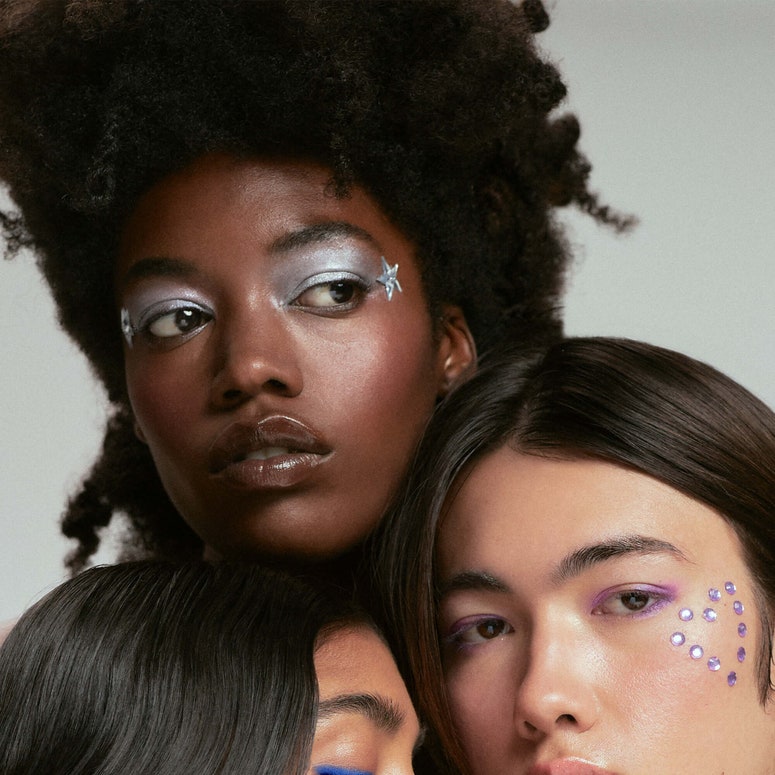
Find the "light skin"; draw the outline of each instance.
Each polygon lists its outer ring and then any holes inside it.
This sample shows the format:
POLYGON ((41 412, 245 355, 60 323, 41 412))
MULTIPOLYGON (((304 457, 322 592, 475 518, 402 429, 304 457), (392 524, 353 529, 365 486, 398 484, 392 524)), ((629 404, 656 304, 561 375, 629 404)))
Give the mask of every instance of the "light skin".
POLYGON ((389 650, 374 632, 366 628, 340 630, 324 641, 315 654, 315 666, 319 689, 318 717, 310 764, 310 775, 326 775, 341 771, 372 775, 412 775, 412 755, 421 742, 420 727, 409 696, 389 650))
POLYGON ((365 191, 355 186, 348 197, 336 197, 330 187, 331 172, 312 163, 211 155, 160 182, 141 198, 124 229, 116 271, 117 308, 125 309, 133 331, 125 350, 127 384, 138 436, 148 444, 163 483, 178 511, 205 542, 207 556, 251 559, 272 556, 315 561, 338 557, 359 544, 379 521, 436 401, 464 374, 475 358, 473 342, 459 309, 446 305, 442 320, 432 321, 413 247, 365 191), (402 286, 388 300, 385 285, 379 282, 383 256, 402 286))
POLYGON ((445 675, 453 714, 473 775, 586 775, 602 771, 630 775, 772 775, 775 771, 775 708, 760 703, 758 654, 763 635, 755 601, 755 591, 735 533, 715 511, 648 476, 601 461, 551 459, 521 454, 505 447, 487 455, 467 472, 441 523, 438 546, 438 566, 442 591, 439 626, 444 645, 445 675), (691 645, 702 645, 703 658, 695 660, 689 655, 691 645), (705 621, 703 610, 713 607, 717 621, 705 621), (690 608, 694 618, 682 622, 679 611, 690 608), (676 631, 686 636, 681 646, 670 641, 676 631), (717 655, 720 669, 709 670, 708 660, 717 655), (711 600, 709 590, 719 588, 721 600, 711 600), (744 603, 744 614, 734 612, 735 600, 744 603), (728 580, 736 585, 733 595, 723 589, 728 580), (748 625, 745 638, 737 632, 740 622, 748 625), (736 672, 736 685, 728 686, 728 673, 736 672), (747 650, 743 662, 738 661, 738 648, 747 650))

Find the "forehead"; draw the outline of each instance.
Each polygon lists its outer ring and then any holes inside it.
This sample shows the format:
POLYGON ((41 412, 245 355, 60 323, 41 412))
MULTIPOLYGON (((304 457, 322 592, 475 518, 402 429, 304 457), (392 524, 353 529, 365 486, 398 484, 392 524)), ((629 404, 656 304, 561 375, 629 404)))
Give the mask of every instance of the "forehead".
POLYGON ((119 251, 118 276, 135 259, 144 255, 169 254, 182 257, 217 254, 244 249, 260 252, 271 242, 301 228, 333 221, 353 224, 373 239, 385 254, 414 255, 413 245, 389 220, 377 202, 362 188, 354 185, 346 196, 337 196, 332 187, 332 171, 313 162, 271 159, 238 158, 223 154, 211 154, 199 158, 187 167, 162 179, 141 197, 124 225, 119 251))
POLYGON ((521 568, 534 574, 545 572, 548 566, 581 547, 627 536, 645 536, 674 544, 692 564, 723 564, 732 560, 742 565, 742 555, 738 539, 731 527, 714 510, 649 476, 605 462, 589 460, 560 460, 520 454, 504 446, 487 456, 469 470, 449 503, 440 530, 439 544, 442 562, 489 562, 508 556, 504 549, 519 552, 521 568))
POLYGON ((404 708, 411 705, 402 680, 389 649, 373 631, 364 626, 337 631, 323 642, 316 651, 314 660, 319 689, 320 700, 347 694, 369 693, 380 694, 395 701, 404 708))

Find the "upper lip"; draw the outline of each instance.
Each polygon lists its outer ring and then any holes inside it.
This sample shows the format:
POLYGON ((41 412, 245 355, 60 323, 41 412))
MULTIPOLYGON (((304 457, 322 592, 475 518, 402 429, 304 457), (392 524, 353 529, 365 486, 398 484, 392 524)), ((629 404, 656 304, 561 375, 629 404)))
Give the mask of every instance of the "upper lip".
POLYGON ((604 769, 593 764, 587 760, 574 757, 567 758, 555 759, 550 761, 536 764, 528 771, 528 775, 616 775, 612 771, 604 769))
POLYGON ((277 447, 286 448, 295 453, 307 453, 321 455, 329 454, 331 450, 317 434, 301 421, 285 416, 269 416, 253 422, 247 421, 236 422, 226 427, 211 444, 208 455, 209 473, 216 474, 233 464, 243 461, 249 454, 268 447, 277 447))

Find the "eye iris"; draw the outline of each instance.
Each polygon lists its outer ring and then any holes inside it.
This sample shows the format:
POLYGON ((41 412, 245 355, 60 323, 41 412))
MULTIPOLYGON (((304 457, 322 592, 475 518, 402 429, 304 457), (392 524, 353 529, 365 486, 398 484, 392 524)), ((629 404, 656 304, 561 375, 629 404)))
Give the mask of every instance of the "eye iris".
POLYGON ((491 639, 496 637, 503 633, 504 629, 504 625, 502 621, 496 620, 488 620, 479 623, 476 628, 478 634, 482 637, 487 639, 491 639))
POLYGON ((622 603, 627 609, 635 611, 643 609, 648 602, 649 596, 647 593, 634 591, 621 595, 621 599, 622 603))
POLYGON ((198 310, 192 309, 181 309, 175 312, 175 325, 180 332, 186 333, 192 330, 202 323, 202 313, 198 310))
POLYGON ((346 303, 352 299, 354 292, 354 288, 352 284, 344 281, 330 283, 329 292, 331 297, 337 304, 346 303))

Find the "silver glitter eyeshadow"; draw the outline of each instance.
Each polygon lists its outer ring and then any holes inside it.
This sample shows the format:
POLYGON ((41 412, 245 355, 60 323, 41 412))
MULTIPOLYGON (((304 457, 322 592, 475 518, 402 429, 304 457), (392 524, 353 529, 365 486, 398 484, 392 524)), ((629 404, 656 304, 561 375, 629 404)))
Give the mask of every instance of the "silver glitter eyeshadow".
POLYGON ((707 664, 709 669, 714 672, 719 670, 721 665, 720 659, 714 656, 709 659, 707 664))
POLYGON ((716 611, 711 608, 706 608, 703 612, 703 617, 706 621, 711 622, 715 622, 718 617, 716 611))
POLYGON ((695 645, 690 648, 689 653, 692 659, 698 660, 702 658, 704 652, 701 646, 695 645))
POLYGON ((736 614, 741 615, 744 611, 744 607, 741 601, 735 601, 733 604, 733 609, 736 614))
POLYGON ((737 678, 736 673, 733 671, 728 674, 727 678, 727 682, 730 687, 734 686, 736 684, 737 678))
POLYGON ((724 586, 725 590, 729 595, 733 595, 736 591, 736 587, 734 583, 730 581, 727 581, 724 586))
POLYGON ((689 621, 693 619, 693 614, 692 610, 687 608, 682 608, 678 614, 680 620, 685 621, 689 621))
POLYGON ((671 635, 670 639, 671 643, 675 646, 680 646, 684 644, 686 639, 683 633, 679 632, 676 632, 671 635))
POLYGON ((718 602, 721 598, 721 593, 719 589, 713 588, 708 589, 708 596, 711 601, 718 602))

